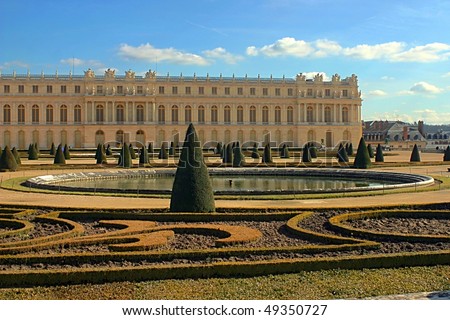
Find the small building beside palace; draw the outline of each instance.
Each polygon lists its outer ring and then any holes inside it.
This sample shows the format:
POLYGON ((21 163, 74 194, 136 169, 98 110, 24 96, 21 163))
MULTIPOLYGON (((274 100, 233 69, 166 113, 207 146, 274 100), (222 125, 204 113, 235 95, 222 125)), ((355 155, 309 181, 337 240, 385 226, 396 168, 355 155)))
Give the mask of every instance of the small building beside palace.
POLYGON ((74 148, 93 148, 99 143, 111 144, 132 143, 139 146, 152 142, 158 147, 163 141, 182 143, 188 123, 194 123, 202 144, 238 141, 243 144, 258 142, 260 146, 270 142, 273 147, 285 143, 291 146, 302 146, 307 142, 315 142, 327 147, 333 147, 342 142, 350 142, 356 146, 362 134, 361 111, 362 100, 355 74, 342 79, 336 73, 330 81, 325 81, 319 73, 312 79, 307 79, 305 75, 299 74, 294 78, 231 77, 189 76, 161 76, 150 70, 143 76, 137 76, 130 70, 119 76, 109 69, 99 77, 90 68, 83 75, 5 74, 0 75, 0 145, 26 149, 30 143, 37 143, 41 149, 49 148, 53 144, 66 144, 74 148))

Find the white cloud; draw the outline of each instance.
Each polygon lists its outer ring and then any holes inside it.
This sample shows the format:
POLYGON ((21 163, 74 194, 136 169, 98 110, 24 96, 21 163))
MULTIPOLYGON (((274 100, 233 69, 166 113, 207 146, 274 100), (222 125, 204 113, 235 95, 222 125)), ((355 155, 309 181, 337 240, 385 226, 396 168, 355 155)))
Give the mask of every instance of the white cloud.
POLYGON ((196 65, 205 66, 210 64, 210 61, 199 55, 191 53, 184 52, 173 48, 164 48, 162 49, 156 48, 148 43, 147 44, 143 44, 137 47, 131 46, 127 44, 123 44, 120 46, 118 54, 122 57, 128 60, 140 60, 148 62, 162 61, 176 64, 189 65, 196 65))
POLYGON ((283 56, 306 57, 316 52, 311 43, 308 43, 303 40, 297 40, 290 37, 286 37, 279 40, 272 44, 264 46, 257 50, 264 55, 271 57, 283 56))
POLYGON ((385 76, 381 77, 381 79, 386 81, 391 80, 395 80, 395 78, 390 76, 385 76))
MULTIPOLYGON (((424 109, 422 110, 414 110, 413 112, 418 120, 422 120, 426 123, 435 124, 449 124, 450 122, 450 112, 439 112, 435 110, 429 109, 424 109)), ((446 108, 442 108, 444 109, 448 109, 448 107, 446 108)))
POLYGON ((380 113, 376 112, 367 116, 364 116, 364 120, 368 121, 371 120, 379 120, 398 121, 402 121, 408 123, 412 123, 417 120, 412 116, 396 110, 393 111, 389 112, 384 112, 380 113))
POLYGON ((411 87, 410 91, 416 93, 435 94, 440 93, 444 90, 436 86, 423 81, 421 82, 416 83, 411 87))
POLYGON ((438 61, 447 60, 450 55, 450 45, 442 43, 432 43, 421 46, 417 46, 410 49, 406 51, 400 52, 392 55, 391 60, 401 62, 433 62, 438 61))
POLYGON ((219 47, 212 50, 209 50, 203 51, 204 55, 208 58, 217 59, 221 59, 225 61, 226 63, 231 64, 235 64, 240 61, 244 59, 242 56, 238 55, 234 55, 228 52, 223 48, 219 47))
POLYGON ((343 55, 363 60, 374 60, 385 59, 389 60, 392 55, 400 53, 405 46, 405 44, 400 42, 390 42, 386 43, 373 45, 362 44, 351 48, 343 48, 343 55))
POLYGON ((419 62, 424 63, 428 62, 445 61, 450 57, 450 44, 436 42, 418 46, 411 47, 407 43, 395 41, 371 45, 367 44, 359 44, 352 47, 342 47, 338 42, 325 39, 320 39, 310 42, 290 37, 284 37, 271 44, 263 46, 259 48, 252 46, 247 47, 246 53, 250 56, 255 56, 261 54, 269 57, 290 56, 300 58, 310 57, 315 58, 322 58, 334 55, 352 58, 360 60, 383 60, 391 62, 419 62))
POLYGON ((373 90, 368 92, 368 95, 371 96, 385 96, 388 94, 385 91, 377 89, 378 90, 373 90))
POLYGON ((449 77, 450 77, 450 72, 446 72, 448 73, 445 73, 442 77, 446 78, 449 77))
POLYGON ((26 63, 21 61, 15 60, 17 61, 13 61, 5 62, 4 63, 0 65, 0 70, 6 69, 17 68, 29 68, 29 64, 26 63))

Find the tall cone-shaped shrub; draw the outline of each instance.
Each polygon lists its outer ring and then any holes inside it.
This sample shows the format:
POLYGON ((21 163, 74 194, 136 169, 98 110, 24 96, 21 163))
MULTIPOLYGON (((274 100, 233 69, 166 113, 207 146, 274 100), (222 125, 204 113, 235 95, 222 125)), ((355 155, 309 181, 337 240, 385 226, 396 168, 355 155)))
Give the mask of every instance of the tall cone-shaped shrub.
POLYGON ((35 144, 30 144, 28 150, 28 160, 38 160, 39 157, 38 152, 36 148, 35 144))
POLYGON ((95 158, 96 160, 96 164, 106 164, 107 162, 105 150, 103 145, 99 143, 97 147, 95 158))
POLYGON ((59 144, 55 153, 54 162, 54 164, 64 164, 66 163, 64 154, 62 148, 61 144, 59 144))
POLYGON ((290 155, 288 146, 285 144, 283 144, 280 154, 280 157, 283 158, 290 158, 290 155))
POLYGON ((215 154, 222 156, 223 152, 223 147, 221 142, 218 142, 215 149, 215 154))
POLYGON ((19 166, 21 164, 21 160, 20 155, 16 148, 17 147, 13 147, 13 149, 11 151, 13 154, 16 160, 16 162, 19 166))
POLYGON ((161 146, 158 157, 160 159, 168 159, 169 157, 167 149, 167 146, 165 142, 164 141, 161 145, 161 146))
POLYGON ((375 157, 375 162, 384 162, 384 157, 382 148, 380 144, 378 144, 377 147, 375 157))
POLYGON ((129 148, 131 159, 137 159, 137 157, 136 153, 132 144, 130 142, 129 147, 129 148))
POLYGON ((363 137, 361 137, 358 147, 354 162, 353 167, 361 169, 365 169, 370 167, 371 166, 371 162, 368 151, 365 141, 363 137))
POLYGON ((204 161, 202 149, 196 132, 194 127, 191 123, 187 130, 173 185, 170 206, 170 212, 215 212, 214 195, 207 168, 204 161))
POLYGON ((348 162, 349 160, 346 150, 342 143, 341 143, 338 148, 337 157, 338 158, 338 162, 343 163, 348 162))
POLYGON ((371 144, 368 144, 367 146, 369 157, 372 158, 374 157, 374 154, 371 144))
POLYGON ((153 154, 154 152, 153 143, 149 142, 147 150, 149 154, 153 154))
POLYGON ((66 160, 71 159, 70 151, 68 146, 66 143, 64 146, 64 156, 66 160))
POLYGON ((450 146, 448 146, 445 151, 444 154, 443 161, 450 161, 450 146))
POLYGON ((310 157, 316 159, 317 157, 317 149, 313 143, 309 143, 308 150, 309 148, 310 157))
POLYGON ((412 151, 410 158, 410 162, 419 162, 421 161, 419 151, 417 145, 418 144, 415 144, 412 151))
POLYGON ((351 142, 348 144, 348 148, 347 152, 348 156, 353 156, 354 152, 352 143, 351 142))
POLYGON ((233 145, 230 143, 228 143, 224 149, 223 154, 223 158, 222 160, 223 164, 232 164, 233 162, 233 145))
POLYGON ((307 162, 311 162, 311 154, 310 152, 311 148, 309 143, 306 143, 303 148, 302 157, 302 162, 309 163, 307 162))
POLYGON ((269 144, 266 144, 264 149, 262 162, 265 163, 273 163, 273 161, 271 153, 271 149, 269 144))
POLYGON ((244 163, 244 156, 242 152, 241 148, 238 142, 233 149, 233 163, 232 161, 233 167, 241 167, 244 163))
POLYGON ((144 164, 144 165, 149 163, 149 159, 148 150, 144 147, 146 146, 142 146, 141 150, 140 151, 139 160, 139 164, 144 164))
POLYGON ((52 141, 51 147, 49 153, 51 155, 55 155, 56 151, 56 149, 54 144, 52 141))
POLYGON ((130 147, 125 144, 123 144, 122 150, 121 150, 119 166, 122 167, 127 168, 131 168, 132 166, 132 161, 130 151, 130 147))
POLYGON ((253 159, 259 159, 260 157, 258 150, 258 148, 257 143, 254 143, 252 151, 251 156, 253 159))
POLYGON ((6 146, 2 152, 0 158, 0 169, 3 170, 14 171, 16 170, 18 165, 14 156, 9 147, 10 146, 6 146))

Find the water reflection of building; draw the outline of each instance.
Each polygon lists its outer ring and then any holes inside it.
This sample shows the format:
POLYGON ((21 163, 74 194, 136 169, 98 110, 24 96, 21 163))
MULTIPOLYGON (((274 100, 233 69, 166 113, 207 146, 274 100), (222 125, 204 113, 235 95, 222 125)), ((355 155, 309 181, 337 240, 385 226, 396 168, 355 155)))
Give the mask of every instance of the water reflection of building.
POLYGON ((16 146, 23 150, 31 143, 36 143, 42 148, 49 148, 51 144, 67 144, 73 147, 95 147, 98 143, 131 142, 138 145, 153 141, 158 146, 164 141, 178 142, 183 139, 187 124, 194 123, 201 142, 214 141, 228 142, 233 141, 266 143, 271 141, 274 146, 286 142, 299 147, 308 141, 317 141, 331 147, 342 141, 357 144, 362 133, 361 122, 361 99, 356 75, 341 79, 336 73, 330 81, 324 81, 323 76, 318 74, 312 79, 307 79, 305 75, 299 74, 294 78, 231 77, 189 76, 159 76, 151 70, 143 76, 138 76, 132 71, 128 71, 122 76, 116 75, 114 70, 107 70, 104 75, 98 76, 90 69, 83 75, 36 75, 0 74, 0 121, 2 128, 0 132, 0 145, 16 146))
POLYGON ((423 148, 427 145, 426 135, 423 129, 423 123, 421 120, 416 124, 410 124, 399 121, 389 121, 365 121, 363 128, 363 136, 366 142, 367 143, 371 143, 372 145, 381 144, 392 149, 412 149, 415 143, 419 148, 423 148))

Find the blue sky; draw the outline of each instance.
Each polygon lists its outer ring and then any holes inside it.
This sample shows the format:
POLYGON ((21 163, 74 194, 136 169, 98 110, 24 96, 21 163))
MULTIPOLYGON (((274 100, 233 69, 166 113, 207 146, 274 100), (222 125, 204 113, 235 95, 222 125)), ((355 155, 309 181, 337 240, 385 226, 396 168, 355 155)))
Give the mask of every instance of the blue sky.
POLYGON ((0 1, 0 71, 4 74, 30 72, 34 74, 49 73, 67 74, 73 69, 76 75, 90 68, 100 75, 108 68, 117 69, 116 73, 121 74, 130 69, 141 75, 150 69, 162 74, 207 75, 240 76, 293 77, 299 72, 310 75, 321 72, 328 78, 337 73, 344 77, 357 74, 363 95, 363 116, 365 120, 386 119, 413 122, 421 119, 428 123, 450 123, 450 1, 424 0, 395 1, 315 0, 198 0, 194 1, 156 0, 99 1, 89 0, 0 1))

